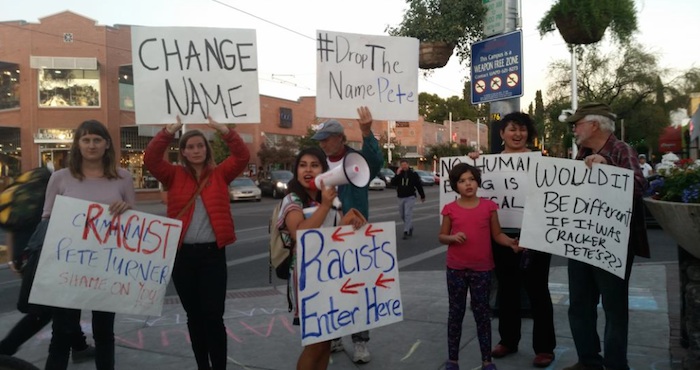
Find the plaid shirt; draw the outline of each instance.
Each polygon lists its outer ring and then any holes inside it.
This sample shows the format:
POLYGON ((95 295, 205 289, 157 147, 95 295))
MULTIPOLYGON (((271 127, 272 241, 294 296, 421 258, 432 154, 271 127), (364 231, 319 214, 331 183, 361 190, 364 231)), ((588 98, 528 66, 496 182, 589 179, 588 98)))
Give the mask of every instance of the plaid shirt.
POLYGON ((616 138, 614 134, 610 134, 604 146, 595 154, 591 148, 583 147, 579 152, 576 159, 581 160, 589 155, 598 154, 605 158, 607 164, 629 169, 634 170, 634 181, 633 212, 632 221, 630 225, 629 252, 633 252, 638 256, 650 258, 650 253, 643 210, 643 206, 642 196, 647 187, 647 181, 643 175, 638 159, 638 153, 630 146, 626 143, 616 138))
POLYGON ((634 196, 638 198, 642 196, 647 187, 647 182, 641 170, 640 164, 638 160, 638 153, 630 146, 626 143, 616 138, 614 134, 610 134, 604 146, 595 154, 592 149, 584 147, 578 154, 576 159, 583 160, 587 155, 598 154, 603 156, 609 165, 630 169, 634 171, 634 196))

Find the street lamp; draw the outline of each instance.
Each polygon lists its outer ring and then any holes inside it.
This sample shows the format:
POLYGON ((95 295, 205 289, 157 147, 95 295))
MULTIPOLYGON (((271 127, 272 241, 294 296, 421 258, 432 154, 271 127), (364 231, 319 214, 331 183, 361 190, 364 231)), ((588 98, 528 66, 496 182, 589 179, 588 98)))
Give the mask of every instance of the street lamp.
MULTIPOLYGON (((565 123, 568 118, 575 113, 575 109, 563 109, 561 113, 558 118, 559 122, 565 123)), ((575 159, 577 155, 577 147, 575 138, 576 137, 572 138, 572 159, 575 159)))

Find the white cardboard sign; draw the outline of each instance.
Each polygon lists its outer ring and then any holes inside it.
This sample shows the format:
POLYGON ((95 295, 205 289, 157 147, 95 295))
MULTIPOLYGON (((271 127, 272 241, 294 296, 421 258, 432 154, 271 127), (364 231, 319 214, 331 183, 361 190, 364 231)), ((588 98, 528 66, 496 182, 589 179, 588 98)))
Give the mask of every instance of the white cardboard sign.
POLYGON ((352 225, 303 230, 297 231, 296 263, 295 267, 298 291, 298 298, 302 345, 307 345, 402 321, 404 316, 404 308, 401 300, 395 229, 394 221, 374 224, 368 224, 358 230, 353 230, 352 225))
POLYGON ((173 124, 179 114, 183 123, 206 123, 208 114, 219 123, 260 123, 260 115, 256 31, 249 29, 233 29, 186 27, 132 27, 132 59, 135 100, 135 115, 137 124, 173 124))
POLYGON ((419 41, 414 38, 353 34, 319 30, 316 39, 317 69, 316 110, 317 117, 338 118, 357 118, 357 109, 360 105, 369 107, 375 120, 389 120, 412 121, 418 120, 418 55, 419 41))
POLYGON ((597 164, 589 169, 583 161, 557 158, 542 157, 530 165, 530 184, 525 209, 520 239, 521 246, 554 254, 584 262, 624 278, 626 268, 629 233, 632 214, 634 183, 634 171, 614 166, 597 164))
POLYGON ((170 279, 182 227, 181 221, 135 211, 128 211, 112 218, 106 205, 58 195, 56 198, 29 299, 30 303, 59 307, 83 309, 122 313, 159 316, 162 310, 163 298, 170 279))
POLYGON ((449 182, 449 172, 453 166, 459 163, 467 163, 481 170, 482 184, 478 190, 477 195, 494 201, 499 207, 498 214, 501 227, 508 228, 520 228, 522 223, 524 208, 528 190, 528 170, 533 162, 542 155, 539 151, 513 154, 494 154, 480 155, 475 161, 467 156, 441 158, 439 174, 440 178, 440 210, 447 204, 455 200, 459 195, 451 189, 449 182))

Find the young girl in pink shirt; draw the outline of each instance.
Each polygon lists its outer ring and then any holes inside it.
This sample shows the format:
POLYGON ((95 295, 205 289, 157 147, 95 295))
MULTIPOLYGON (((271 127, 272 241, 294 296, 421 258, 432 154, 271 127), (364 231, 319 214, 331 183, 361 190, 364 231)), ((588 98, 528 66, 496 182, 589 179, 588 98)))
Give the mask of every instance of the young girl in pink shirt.
POLYGON ((449 302, 448 327, 448 360, 445 365, 445 370, 459 370, 458 361, 463 319, 466 311, 466 299, 468 291, 471 291, 471 305, 475 320, 482 359, 482 370, 496 370, 496 366, 492 363, 491 348, 491 322, 489 302, 489 296, 491 280, 491 271, 494 267, 491 243, 491 238, 501 245, 512 247, 515 252, 520 250, 517 239, 512 239, 502 232, 497 213, 498 206, 491 200, 476 197, 477 191, 481 184, 481 174, 478 169, 462 162, 453 167, 449 172, 450 187, 461 196, 455 201, 445 205, 441 213, 443 217, 439 237, 440 243, 448 245, 446 266, 446 272, 449 302))

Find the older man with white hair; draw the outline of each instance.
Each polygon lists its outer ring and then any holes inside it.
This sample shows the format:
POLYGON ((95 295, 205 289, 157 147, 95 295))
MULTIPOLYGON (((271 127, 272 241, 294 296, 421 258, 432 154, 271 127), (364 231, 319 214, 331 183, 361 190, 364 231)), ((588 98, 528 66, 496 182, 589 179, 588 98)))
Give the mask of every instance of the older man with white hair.
POLYGON ((602 269, 570 258, 568 265, 570 300, 568 315, 571 329, 578 356, 578 363, 563 370, 628 370, 627 350, 628 340, 628 297, 629 279, 634 256, 649 257, 649 248, 644 220, 642 196, 646 186, 646 181, 642 173, 636 151, 626 143, 616 138, 614 134, 616 116, 608 105, 601 103, 589 103, 581 106, 567 121, 571 124, 577 144, 582 147, 576 159, 583 160, 590 168, 595 162, 634 170, 633 214, 630 228, 625 279, 622 279, 602 269), (600 341, 597 331, 597 306, 601 297, 606 320, 604 339, 604 356, 600 354, 600 341))

